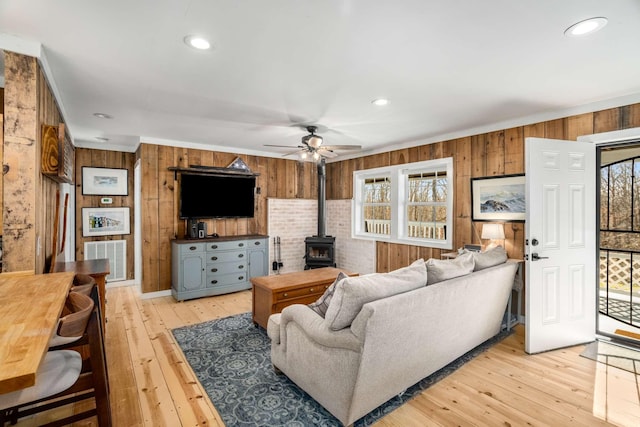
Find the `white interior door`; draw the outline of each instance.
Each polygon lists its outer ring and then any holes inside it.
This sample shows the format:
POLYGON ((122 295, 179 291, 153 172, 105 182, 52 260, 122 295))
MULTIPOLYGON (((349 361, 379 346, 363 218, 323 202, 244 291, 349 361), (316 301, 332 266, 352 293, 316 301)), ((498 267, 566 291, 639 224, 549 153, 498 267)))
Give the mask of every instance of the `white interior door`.
POLYGON ((578 344, 595 340, 596 304, 596 229, 595 183, 596 177, 595 144, 590 143, 534 138, 527 138, 525 142, 526 186, 526 217, 525 234, 528 244, 526 248, 526 294, 525 349, 526 353, 535 353, 578 344))

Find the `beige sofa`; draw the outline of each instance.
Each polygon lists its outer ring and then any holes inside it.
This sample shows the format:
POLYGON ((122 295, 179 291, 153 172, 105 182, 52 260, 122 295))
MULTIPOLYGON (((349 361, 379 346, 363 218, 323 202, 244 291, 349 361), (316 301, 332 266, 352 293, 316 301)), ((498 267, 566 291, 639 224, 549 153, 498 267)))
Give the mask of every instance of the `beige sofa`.
MULTIPOLYGON (((518 267, 517 262, 507 261, 498 265, 426 286, 425 262, 420 260, 410 266, 392 273, 361 276, 353 286, 346 286, 345 281, 354 280, 350 277, 338 283, 324 318, 306 305, 293 305, 270 317, 267 332, 272 341, 271 355, 273 365, 309 394, 345 425, 349 425, 383 403, 495 335, 499 332, 518 267), (382 288, 395 287, 401 292, 385 297, 382 288), (339 310, 346 307, 353 312, 345 317, 339 310), (411 291, 408 284, 412 279, 417 282, 411 291), (359 289, 361 294, 354 290, 349 294, 348 289, 359 289)), ((444 276, 452 264, 446 264, 444 276)))

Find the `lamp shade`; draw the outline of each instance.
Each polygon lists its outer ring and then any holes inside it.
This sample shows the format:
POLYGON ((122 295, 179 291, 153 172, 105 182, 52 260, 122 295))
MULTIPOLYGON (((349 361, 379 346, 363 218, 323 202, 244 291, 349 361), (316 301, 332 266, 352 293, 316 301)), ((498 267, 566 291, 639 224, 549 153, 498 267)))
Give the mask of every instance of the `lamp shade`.
POLYGON ((504 228, 502 224, 483 224, 481 238, 484 239, 489 239, 496 240, 500 239, 505 240, 504 228))

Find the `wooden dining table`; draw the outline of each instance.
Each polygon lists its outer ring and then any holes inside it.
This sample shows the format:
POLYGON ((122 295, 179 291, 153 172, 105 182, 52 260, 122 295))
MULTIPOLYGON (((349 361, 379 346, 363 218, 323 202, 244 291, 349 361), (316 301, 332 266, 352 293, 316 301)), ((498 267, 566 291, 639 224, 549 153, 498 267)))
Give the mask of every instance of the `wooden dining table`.
POLYGON ((25 388, 35 384, 37 371, 48 349, 48 345, 63 309, 75 273, 71 272, 17 276, 9 274, 0 274, 0 394, 25 388))

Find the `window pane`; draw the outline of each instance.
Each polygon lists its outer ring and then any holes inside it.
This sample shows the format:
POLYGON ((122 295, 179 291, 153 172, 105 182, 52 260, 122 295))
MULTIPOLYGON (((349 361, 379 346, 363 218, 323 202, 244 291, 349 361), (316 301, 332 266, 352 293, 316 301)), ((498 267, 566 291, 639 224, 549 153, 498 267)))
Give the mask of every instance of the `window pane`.
POLYGON ((364 203, 390 203, 390 182, 388 178, 376 178, 374 179, 369 179, 365 180, 364 187, 364 203))
POLYGON ((409 185, 409 202, 441 202, 446 201, 447 195, 447 185, 446 172, 442 172, 415 174, 409 175, 408 179, 409 185))
POLYGON ((407 225, 407 237, 417 237, 441 240, 446 239, 446 207, 438 206, 408 206, 407 216, 408 220, 407 225))
POLYGON ((610 166, 611 171, 610 175, 609 188, 610 201, 609 220, 610 229, 621 230, 631 230, 631 197, 632 177, 631 162, 627 161, 610 166))
POLYGON ((364 212, 365 232, 369 233, 390 235, 391 213, 391 207, 387 205, 378 206, 364 205, 364 212))

